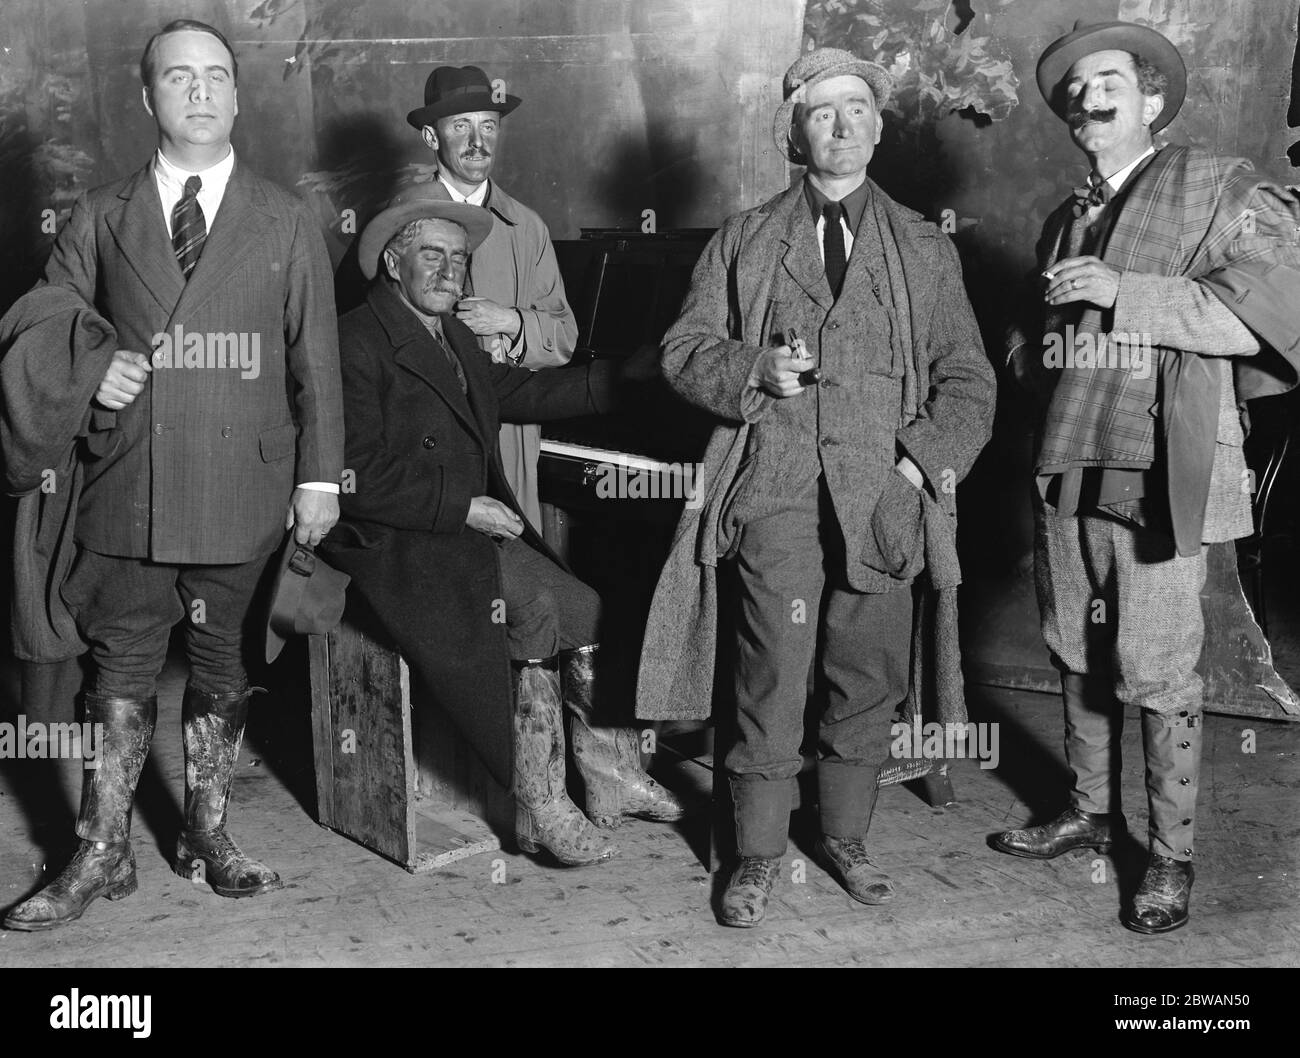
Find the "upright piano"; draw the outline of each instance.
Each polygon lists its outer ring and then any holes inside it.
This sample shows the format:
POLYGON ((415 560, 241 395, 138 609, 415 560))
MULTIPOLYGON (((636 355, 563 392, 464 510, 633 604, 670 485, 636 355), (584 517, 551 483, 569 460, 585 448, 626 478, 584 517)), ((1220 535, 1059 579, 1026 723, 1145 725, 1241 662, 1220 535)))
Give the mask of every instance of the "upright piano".
MULTIPOLYGON (((708 416, 676 397, 660 379, 640 384, 634 407, 624 414, 543 424, 539 481, 547 540, 570 559, 572 525, 580 512, 597 519, 658 524, 675 522, 682 502, 669 498, 620 498, 599 487, 601 475, 622 469, 624 480, 639 473, 664 483, 680 474, 682 466, 700 459, 712 425, 708 416)), ((695 264, 712 232, 708 229, 689 229, 653 234, 611 229, 583 229, 582 239, 556 242, 555 247, 566 289, 580 329, 575 363, 596 359, 623 360, 657 346, 681 308, 695 264)))

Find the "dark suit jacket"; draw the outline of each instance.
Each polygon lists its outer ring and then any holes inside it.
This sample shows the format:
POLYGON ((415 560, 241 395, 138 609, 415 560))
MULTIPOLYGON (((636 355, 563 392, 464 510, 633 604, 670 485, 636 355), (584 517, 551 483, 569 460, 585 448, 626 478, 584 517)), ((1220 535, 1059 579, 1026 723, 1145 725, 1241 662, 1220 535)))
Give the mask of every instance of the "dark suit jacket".
MULTIPOLYGON (((82 454, 86 476, 76 521, 76 542, 100 553, 178 563, 235 563, 270 553, 283 535, 283 519, 295 484, 307 481, 337 482, 342 472, 342 414, 330 261, 315 221, 301 200, 254 173, 237 160, 197 266, 186 284, 175 260, 150 164, 126 179, 95 189, 79 199, 56 241, 45 272, 45 283, 69 289, 97 311, 116 331, 119 348, 150 354, 159 335, 182 347, 192 334, 205 345, 202 366, 155 366, 145 392, 120 412, 93 409, 82 454), (206 351, 226 353, 230 336, 244 344, 250 369, 214 366, 206 351)), ((184 365, 183 347, 174 359, 184 365)))
POLYGON ((564 566, 526 521, 504 476, 498 446, 500 421, 537 422, 612 410, 614 391, 607 364, 540 372, 493 363, 469 330, 452 315, 441 316, 444 332, 465 373, 468 393, 462 393, 450 361, 422 323, 381 278, 373 285, 365 303, 340 319, 340 350, 344 384, 347 467, 356 474, 341 496, 342 519, 321 549, 331 562, 352 577, 348 603, 354 615, 367 608, 418 674, 427 691, 461 729, 499 782, 508 787, 512 781, 510 665, 498 601, 501 597, 498 544, 465 524, 472 497, 488 495, 508 505, 526 522, 524 541, 564 566))

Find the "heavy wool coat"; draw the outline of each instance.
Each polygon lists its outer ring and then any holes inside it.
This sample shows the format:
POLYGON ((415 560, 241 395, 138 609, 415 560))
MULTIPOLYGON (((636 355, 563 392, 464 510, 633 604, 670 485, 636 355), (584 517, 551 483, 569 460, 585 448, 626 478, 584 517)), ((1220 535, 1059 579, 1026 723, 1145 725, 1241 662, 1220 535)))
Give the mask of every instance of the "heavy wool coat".
POLYGON ((328 256, 315 221, 302 200, 252 172, 237 159, 200 258, 187 283, 177 264, 150 164, 126 179, 93 190, 78 200, 50 255, 43 282, 73 292, 115 330, 119 348, 150 354, 159 335, 175 346, 169 367, 155 364, 145 391, 122 411, 93 408, 82 453, 84 480, 75 527, 77 543, 102 554, 174 563, 238 563, 269 554, 283 537, 285 515, 296 483, 338 481, 343 467, 342 413, 334 306, 328 256), (248 369, 230 365, 231 337, 248 351, 248 369), (202 355, 185 356, 190 339, 202 344, 202 355))
MULTIPOLYGON (((704 454, 702 505, 684 511, 654 597, 642 653, 637 692, 637 716, 647 719, 704 718, 710 714, 718 630, 717 563, 733 547, 739 527, 728 516, 752 423, 762 416, 773 399, 747 386, 756 357, 772 342, 772 291, 782 270, 831 318, 832 300, 820 258, 801 181, 791 188, 760 206, 727 219, 698 263, 680 318, 664 338, 664 375, 679 393, 720 418, 704 454)), ((961 720, 965 714, 957 639, 955 589, 957 584, 955 484, 964 477, 991 433, 995 380, 964 290, 957 254, 943 232, 872 186, 874 205, 861 222, 880 225, 893 319, 904 361, 897 446, 919 466, 934 490, 925 499, 926 588, 918 593, 909 704, 941 720, 961 720)), ((835 507, 847 540, 858 540, 867 532, 879 491, 839 500, 835 507)), ((853 568, 859 549, 849 546, 850 580, 862 580, 861 590, 883 590, 869 582, 877 571, 853 568)), ((857 451, 850 446, 836 457, 893 462, 895 452, 857 451)))
MULTIPOLYGON (((497 440, 502 419, 540 421, 611 411, 614 391, 607 364, 539 373, 490 361, 469 330, 452 315, 441 316, 443 331, 464 372, 468 390, 463 394, 447 355, 412 311, 381 278, 373 285, 365 303, 342 318, 339 326, 346 423, 346 463, 354 476, 341 495, 341 521, 320 548, 331 563, 351 576, 349 606, 362 602, 411 665, 434 700, 456 724, 499 782, 508 787, 512 780, 511 671, 502 611, 498 544, 465 524, 472 497, 492 496, 524 517, 504 474, 497 440)), ((523 541, 566 569, 525 518, 523 541)))

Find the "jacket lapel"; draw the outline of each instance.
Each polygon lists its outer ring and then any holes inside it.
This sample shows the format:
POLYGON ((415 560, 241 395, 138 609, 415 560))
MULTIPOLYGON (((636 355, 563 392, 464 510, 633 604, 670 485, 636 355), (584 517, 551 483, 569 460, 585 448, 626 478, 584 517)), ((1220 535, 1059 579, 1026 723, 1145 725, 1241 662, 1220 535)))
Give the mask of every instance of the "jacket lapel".
MULTIPOLYGON (((460 386, 452 367, 428 330, 381 280, 372 287, 367 299, 388 335, 396 363, 430 387, 458 419, 482 442, 484 433, 460 386)), ((467 380, 472 375, 467 368, 467 380)))
POLYGON ((138 276, 142 284, 166 312, 171 314, 185 288, 185 280, 177 263, 167 230, 150 163, 134 175, 118 194, 123 201, 122 208, 106 215, 105 220, 120 250, 138 276))
POLYGON ((785 249, 782 259, 783 266, 790 276, 819 307, 829 311, 834 301, 825 273, 825 268, 817 241, 816 228, 806 204, 803 188, 803 180, 798 180, 778 205, 774 220, 785 213, 782 239, 785 249))
POLYGON ((492 380, 489 371, 490 360, 480 348, 477 337, 450 312, 441 317, 444 335, 449 350, 460 362, 468 383, 466 396, 476 420, 480 437, 484 439, 491 439, 495 436, 488 410, 484 405, 483 397, 492 390, 492 380))
POLYGON ((173 315, 178 318, 191 315, 216 294, 225 278, 238 268, 276 218, 268 208, 251 172, 244 167, 237 158, 216 216, 208 221, 208 233, 200 258, 185 287, 173 315))

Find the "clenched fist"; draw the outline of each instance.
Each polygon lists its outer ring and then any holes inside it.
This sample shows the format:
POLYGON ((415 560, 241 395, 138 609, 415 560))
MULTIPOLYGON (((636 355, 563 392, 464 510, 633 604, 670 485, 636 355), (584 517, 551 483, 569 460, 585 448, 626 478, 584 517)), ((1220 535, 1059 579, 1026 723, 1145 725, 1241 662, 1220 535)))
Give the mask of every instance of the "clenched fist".
POLYGON ((112 360, 96 392, 94 400, 106 409, 118 411, 132 403, 144 389, 152 368, 148 357, 141 353, 120 349, 115 352, 112 360))

